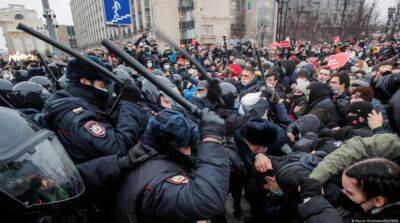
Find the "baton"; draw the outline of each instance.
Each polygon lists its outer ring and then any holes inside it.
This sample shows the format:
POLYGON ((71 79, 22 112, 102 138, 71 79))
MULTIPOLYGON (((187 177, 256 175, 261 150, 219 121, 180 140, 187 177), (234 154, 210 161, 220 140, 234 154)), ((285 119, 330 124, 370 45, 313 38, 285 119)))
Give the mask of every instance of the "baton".
POLYGON ((45 62, 41 54, 35 50, 34 52, 39 59, 40 61, 43 65, 45 70, 51 77, 54 80, 55 86, 57 86, 58 78, 56 78, 52 71, 49 68, 45 62))

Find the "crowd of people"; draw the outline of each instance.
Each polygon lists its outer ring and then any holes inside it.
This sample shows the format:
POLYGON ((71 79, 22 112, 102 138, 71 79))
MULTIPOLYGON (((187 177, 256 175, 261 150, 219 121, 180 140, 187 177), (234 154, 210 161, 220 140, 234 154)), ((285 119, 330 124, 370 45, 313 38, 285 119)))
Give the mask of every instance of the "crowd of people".
POLYGON ((156 85, 105 48, 87 49, 84 53, 88 58, 112 72, 123 84, 115 83, 110 77, 75 58, 48 57, 44 60, 33 59, 17 61, 0 58, 0 207, 0 212, 17 222, 196 222, 210 221, 214 223, 227 222, 226 208, 232 209, 235 220, 249 223, 298 222, 399 222, 400 218, 400 90, 400 42, 395 39, 351 39, 335 44, 292 41, 289 47, 270 46, 262 47, 253 41, 238 40, 212 45, 203 45, 197 41, 180 47, 208 72, 203 72, 177 49, 167 46, 161 51, 156 43, 143 35, 134 42, 128 42, 122 46, 127 53, 141 63, 156 79, 169 87, 169 92, 159 90, 156 85), (199 114, 194 114, 172 99, 172 94, 179 95, 198 108, 199 114), (332 68, 330 58, 339 52, 351 55, 343 66, 332 68), (250 216, 243 214, 242 205, 246 201, 250 206, 250 216), (232 206, 225 207, 228 199, 232 200, 232 206))

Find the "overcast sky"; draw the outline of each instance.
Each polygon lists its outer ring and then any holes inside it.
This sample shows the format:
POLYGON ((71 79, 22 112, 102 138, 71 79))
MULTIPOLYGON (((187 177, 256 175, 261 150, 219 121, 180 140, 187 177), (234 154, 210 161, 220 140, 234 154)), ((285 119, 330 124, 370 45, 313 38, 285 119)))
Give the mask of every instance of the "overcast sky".
MULTIPOLYGON (((50 6, 55 12, 57 16, 57 20, 58 24, 72 25, 73 23, 71 12, 69 4, 70 0, 49 0, 50 6)), ((37 11, 40 17, 42 13, 42 5, 41 0, 0 0, 0 8, 8 7, 8 4, 23 4, 29 9, 33 9, 37 11)), ((387 8, 394 5, 399 0, 378 0, 378 6, 381 12, 381 20, 385 20, 387 13, 387 8)), ((5 41, 3 37, 0 28, 0 49, 4 49, 5 45, 5 41)), ((372 0, 366 0, 370 2, 374 0, 372 0)), ((162 0, 157 0, 160 1, 162 0)))

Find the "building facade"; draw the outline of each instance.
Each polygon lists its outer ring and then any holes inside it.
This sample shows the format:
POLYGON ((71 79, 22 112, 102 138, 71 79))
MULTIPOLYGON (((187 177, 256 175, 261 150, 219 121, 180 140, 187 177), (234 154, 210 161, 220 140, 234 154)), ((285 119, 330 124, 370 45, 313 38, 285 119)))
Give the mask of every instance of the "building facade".
POLYGON ((106 25, 104 14, 103 0, 73 0, 70 2, 73 19, 75 26, 78 48, 83 48, 99 46, 100 41, 104 38, 125 42, 135 40, 140 33, 147 33, 149 37, 156 40, 162 48, 165 43, 156 36, 156 30, 160 31, 178 43, 190 43, 195 37, 200 43, 208 44, 222 42, 223 36, 230 37, 230 0, 219 0, 221 1, 208 0, 131 0, 131 12, 133 24, 129 26, 119 27, 106 25))
POLYGON ((278 0, 231 0, 231 32, 233 37, 253 39, 264 44, 270 43, 275 41, 276 32, 277 28, 278 4, 278 0))
POLYGON ((74 26, 70 25, 58 25, 58 28, 56 29, 56 33, 58 41, 62 44, 70 47, 71 48, 76 49, 78 48, 77 43, 74 26))
POLYGON ((46 30, 44 25, 42 21, 38 16, 36 11, 32 10, 26 9, 24 5, 9 4, 7 8, 0 8, 0 26, 3 31, 3 35, 6 41, 6 46, 8 50, 9 54, 24 53, 26 54, 36 50, 39 52, 44 53, 50 52, 51 49, 50 46, 26 33, 20 30, 16 29, 18 23, 23 23, 28 26, 29 26, 42 33, 48 35, 48 31, 46 30))
POLYGON ((297 38, 313 41, 320 41, 325 40, 335 34, 340 34, 340 29, 351 19, 357 14, 359 9, 364 6, 365 0, 280 0, 279 15, 279 24, 278 33, 280 41, 288 37, 297 38))

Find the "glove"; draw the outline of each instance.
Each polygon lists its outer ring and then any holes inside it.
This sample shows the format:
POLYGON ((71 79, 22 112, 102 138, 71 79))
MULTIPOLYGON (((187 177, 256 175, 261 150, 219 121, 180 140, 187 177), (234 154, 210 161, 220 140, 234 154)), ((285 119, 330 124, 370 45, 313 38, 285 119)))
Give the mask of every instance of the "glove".
POLYGON ((262 93, 261 92, 261 97, 264 97, 268 99, 271 103, 275 104, 279 102, 280 98, 279 96, 273 88, 268 88, 270 87, 266 88, 261 91, 262 93))
POLYGON ((269 99, 272 97, 274 92, 272 91, 275 91, 271 88, 269 87, 265 88, 265 86, 261 91, 261 97, 263 97, 269 99))
POLYGON ((211 137, 216 139, 220 141, 222 141, 223 135, 224 137, 226 125, 224 119, 220 118, 215 112, 211 111, 207 108, 204 108, 202 112, 202 117, 199 126, 200 133, 201 139, 203 139, 207 137, 211 137))
POLYGON ((135 150, 133 147, 126 156, 119 158, 118 162, 119 168, 121 172, 132 170, 139 166, 150 158, 150 156, 143 151, 139 150, 135 150))
POLYGON ((315 179, 310 178, 306 178, 300 185, 301 191, 301 195, 302 199, 303 199, 311 197, 311 198, 318 195, 322 195, 322 186, 321 182, 315 179))
POLYGON ((140 100, 141 96, 141 92, 139 88, 133 81, 129 80, 125 80, 122 85, 121 88, 121 96, 122 100, 130 101, 131 102, 136 103, 140 100))

